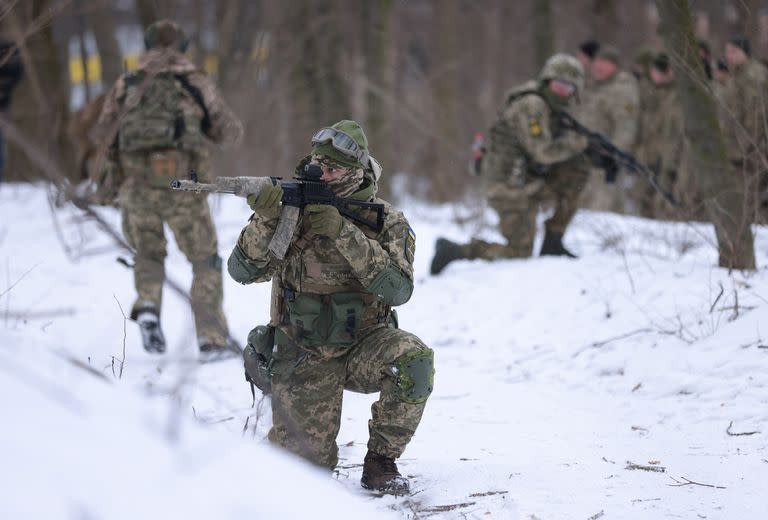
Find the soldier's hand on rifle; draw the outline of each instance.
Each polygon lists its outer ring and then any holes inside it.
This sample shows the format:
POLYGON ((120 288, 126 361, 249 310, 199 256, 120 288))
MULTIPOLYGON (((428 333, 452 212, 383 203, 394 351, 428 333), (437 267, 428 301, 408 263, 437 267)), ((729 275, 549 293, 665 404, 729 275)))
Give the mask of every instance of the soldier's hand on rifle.
POLYGON ((612 184, 616 182, 619 167, 613 156, 596 147, 589 147, 586 152, 591 162, 597 167, 605 171, 605 182, 608 184, 612 184))
POLYGON ((248 195, 247 202, 253 212, 267 218, 275 218, 279 216, 281 210, 280 205, 283 195, 283 188, 280 184, 265 187, 260 193, 248 195))
POLYGON ((311 235, 325 237, 335 239, 340 235, 343 223, 343 218, 335 206, 316 204, 305 206, 305 211, 309 218, 311 235))

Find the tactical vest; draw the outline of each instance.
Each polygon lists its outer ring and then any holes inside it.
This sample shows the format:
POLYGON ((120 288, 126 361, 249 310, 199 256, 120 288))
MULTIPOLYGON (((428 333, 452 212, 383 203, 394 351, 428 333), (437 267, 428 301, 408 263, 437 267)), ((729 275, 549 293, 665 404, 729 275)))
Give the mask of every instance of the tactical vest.
POLYGON ((499 112, 495 121, 488 132, 487 152, 483 159, 482 174, 485 179, 490 182, 503 181, 510 179, 516 180, 518 184, 523 184, 526 173, 538 174, 539 170, 520 144, 516 131, 509 123, 503 113, 516 101, 528 95, 535 95, 541 97, 546 104, 546 100, 534 86, 535 82, 529 82, 508 93, 503 106, 499 112))
MULTIPOLYGON (((348 347, 355 344, 361 335, 379 326, 386 326, 390 317, 390 308, 369 292, 360 284, 347 260, 338 250, 332 240, 319 240, 308 238, 306 234, 308 223, 302 220, 302 236, 292 243, 284 260, 279 278, 280 282, 273 292, 276 302, 277 326, 292 340, 303 347, 324 346, 348 347)), ((369 239, 377 240, 377 232, 365 226, 358 226, 369 239)), ((368 218, 372 215, 362 215, 368 218)))

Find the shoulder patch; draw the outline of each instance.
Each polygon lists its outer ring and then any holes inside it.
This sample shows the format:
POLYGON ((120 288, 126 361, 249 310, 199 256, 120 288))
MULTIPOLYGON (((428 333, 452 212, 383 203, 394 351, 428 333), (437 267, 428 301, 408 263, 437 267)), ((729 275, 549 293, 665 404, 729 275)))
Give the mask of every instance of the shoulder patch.
POLYGON ((408 226, 405 233, 406 234, 405 241, 405 250, 404 252, 407 260, 411 263, 413 263, 415 255, 416 241, 416 237, 415 233, 412 228, 408 226))
POLYGON ((541 135, 542 131, 541 124, 538 118, 529 118, 529 132, 532 136, 537 137, 541 135))

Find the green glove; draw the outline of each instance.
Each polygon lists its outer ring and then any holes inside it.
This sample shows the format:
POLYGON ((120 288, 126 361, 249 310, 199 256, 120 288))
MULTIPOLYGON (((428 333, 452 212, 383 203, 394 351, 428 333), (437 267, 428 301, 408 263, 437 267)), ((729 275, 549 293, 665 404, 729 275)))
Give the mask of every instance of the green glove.
POLYGON ((309 215, 310 229, 310 234, 335 239, 340 235, 343 223, 343 219, 339 212, 334 206, 317 204, 305 206, 305 212, 309 215))
POLYGON ((249 194, 247 198, 247 202, 252 211, 267 218, 275 218, 279 216, 281 208, 280 205, 283 195, 283 188, 280 184, 266 187, 258 194, 249 194))

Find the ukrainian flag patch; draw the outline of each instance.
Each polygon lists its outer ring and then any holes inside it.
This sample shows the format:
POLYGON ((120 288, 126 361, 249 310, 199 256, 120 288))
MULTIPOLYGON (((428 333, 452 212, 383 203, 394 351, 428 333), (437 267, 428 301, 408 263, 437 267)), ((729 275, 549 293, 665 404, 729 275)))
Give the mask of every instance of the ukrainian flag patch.
POLYGON ((411 263, 414 261, 415 253, 415 249, 416 237, 415 233, 410 226, 406 229, 405 251, 405 255, 407 260, 411 263))

